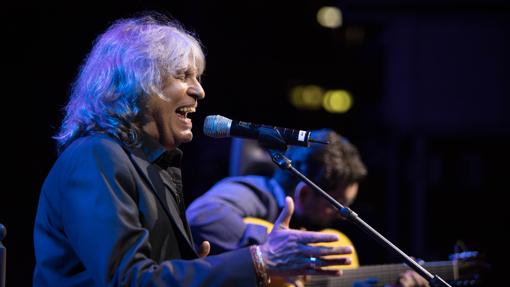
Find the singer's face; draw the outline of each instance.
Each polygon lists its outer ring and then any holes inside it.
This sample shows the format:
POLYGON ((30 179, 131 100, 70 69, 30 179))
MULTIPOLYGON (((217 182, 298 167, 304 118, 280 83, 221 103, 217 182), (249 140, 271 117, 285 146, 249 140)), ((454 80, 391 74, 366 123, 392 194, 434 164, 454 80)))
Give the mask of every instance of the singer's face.
MULTIPOLYGON (((310 195, 305 197, 302 202, 304 221, 320 227, 326 227, 330 226, 337 220, 341 218, 336 209, 326 200, 321 196, 310 190, 310 195)), ((342 187, 327 193, 330 195, 343 205, 347 206, 351 205, 358 193, 358 184, 354 183, 346 187, 342 187)))
POLYGON ((193 136, 192 131, 192 121, 189 117, 191 113, 195 112, 197 107, 197 101, 204 98, 205 93, 198 79, 199 77, 195 68, 191 67, 187 69, 170 76, 165 81, 162 95, 151 95, 146 107, 147 107, 146 117, 147 121, 143 128, 147 133, 155 138, 166 148, 170 150, 175 148, 181 144, 191 141, 193 136))

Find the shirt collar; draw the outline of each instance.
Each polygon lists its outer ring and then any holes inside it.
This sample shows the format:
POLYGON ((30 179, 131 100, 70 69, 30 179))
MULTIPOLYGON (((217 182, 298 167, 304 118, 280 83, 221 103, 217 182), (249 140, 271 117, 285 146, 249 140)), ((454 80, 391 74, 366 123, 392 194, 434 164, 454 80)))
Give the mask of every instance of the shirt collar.
POLYGON ((181 150, 177 148, 173 150, 167 150, 156 140, 152 137, 145 133, 143 133, 142 140, 141 149, 146 156, 149 162, 159 164, 162 168, 175 167, 180 167, 183 154, 181 150))

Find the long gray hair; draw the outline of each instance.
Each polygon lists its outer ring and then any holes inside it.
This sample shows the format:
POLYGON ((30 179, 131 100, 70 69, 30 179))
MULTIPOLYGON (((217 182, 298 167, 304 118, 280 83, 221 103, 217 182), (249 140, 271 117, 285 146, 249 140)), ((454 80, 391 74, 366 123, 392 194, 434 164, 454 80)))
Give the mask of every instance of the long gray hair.
POLYGON ((140 142, 141 124, 143 120, 144 105, 149 96, 162 96, 162 89, 165 78, 189 67, 195 67, 200 75, 205 67, 205 58, 199 41, 190 33, 184 30, 180 24, 160 14, 152 13, 140 17, 118 20, 96 39, 92 50, 85 60, 72 87, 71 95, 65 110, 65 116, 58 133, 55 137, 60 152, 77 138, 91 133, 102 132, 117 138, 129 146, 137 146, 140 142))

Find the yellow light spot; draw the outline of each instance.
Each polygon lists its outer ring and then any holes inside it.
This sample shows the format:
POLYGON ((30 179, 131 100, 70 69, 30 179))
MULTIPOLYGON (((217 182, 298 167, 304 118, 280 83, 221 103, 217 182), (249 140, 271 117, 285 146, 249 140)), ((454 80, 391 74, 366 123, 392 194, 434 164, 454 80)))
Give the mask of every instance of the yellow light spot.
POLYGON ((323 90, 321 87, 314 85, 308 85, 303 87, 302 94, 303 106, 309 109, 320 109, 322 101, 323 95, 323 90))
POLYGON ((294 106, 297 108, 304 108, 303 93, 303 86, 295 86, 290 92, 290 100, 293 106, 294 106))
POLYGON ((350 93, 344 90, 329 90, 324 94, 323 103, 322 103, 325 110, 331 113, 344 113, 348 111, 352 107, 353 101, 352 97, 350 93))
POLYGON ((320 8, 318 12, 317 13, 317 19, 318 23, 324 27, 329 28, 337 28, 341 26, 343 21, 342 16, 341 10, 336 7, 330 6, 326 6, 321 8, 320 8))

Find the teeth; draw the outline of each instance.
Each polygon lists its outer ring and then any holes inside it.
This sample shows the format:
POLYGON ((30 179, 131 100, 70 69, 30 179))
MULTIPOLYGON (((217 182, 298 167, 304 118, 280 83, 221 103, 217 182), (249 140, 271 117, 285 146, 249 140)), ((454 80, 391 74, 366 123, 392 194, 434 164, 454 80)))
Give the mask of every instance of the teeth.
POLYGON ((196 108, 194 107, 180 107, 182 108, 178 108, 177 111, 185 113, 192 113, 196 111, 196 108))

